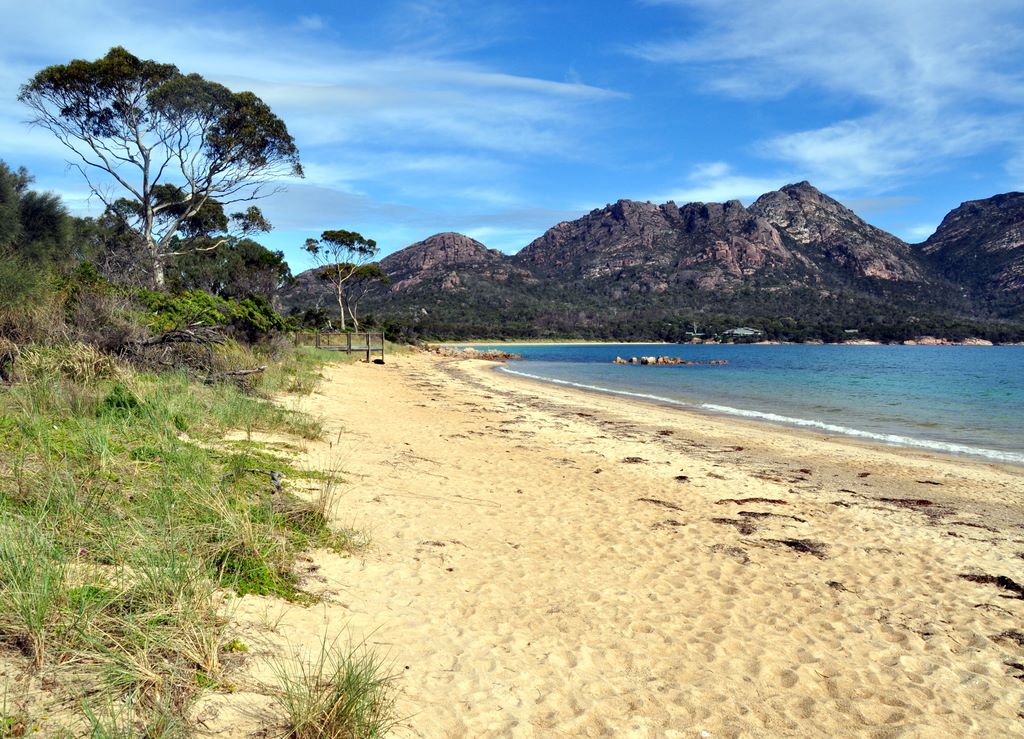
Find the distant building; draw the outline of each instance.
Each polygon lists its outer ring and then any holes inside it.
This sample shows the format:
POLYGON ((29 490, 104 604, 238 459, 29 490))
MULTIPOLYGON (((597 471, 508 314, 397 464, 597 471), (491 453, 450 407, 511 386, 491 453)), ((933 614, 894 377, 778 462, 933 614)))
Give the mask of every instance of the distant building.
POLYGON ((722 332, 724 336, 742 337, 749 337, 761 335, 763 332, 760 330, 748 327, 739 327, 731 329, 722 332))

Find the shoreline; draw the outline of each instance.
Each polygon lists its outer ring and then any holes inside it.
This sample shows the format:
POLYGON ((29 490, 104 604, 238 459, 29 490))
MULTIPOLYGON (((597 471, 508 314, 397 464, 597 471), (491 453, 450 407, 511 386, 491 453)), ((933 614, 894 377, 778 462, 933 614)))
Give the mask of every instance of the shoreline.
POLYGON ((561 387, 568 392, 578 392, 584 396, 619 397, 623 402, 693 414, 699 417, 721 419, 789 432, 840 440, 879 450, 900 450, 940 456, 952 462, 958 460, 1020 468, 1024 467, 1024 454, 915 438, 899 434, 884 434, 810 420, 791 418, 777 414, 734 408, 707 403, 696 405, 659 397, 537 376, 501 367, 508 367, 507 361, 493 368, 495 372, 515 377, 530 383, 561 387), (878 438, 884 435, 892 439, 878 438))
POLYGON ((913 347, 1011 347, 1024 346, 1022 342, 996 343, 973 339, 958 341, 937 340, 929 341, 919 339, 888 342, 869 340, 854 340, 839 342, 828 342, 815 340, 803 342, 772 340, 733 342, 702 341, 697 342, 639 341, 609 341, 571 340, 511 340, 507 339, 490 341, 473 339, 466 341, 425 342, 425 346, 446 347, 534 346, 638 346, 642 345, 659 346, 686 346, 690 347, 707 346, 831 346, 894 347, 898 346, 913 347))
MULTIPOLYGON (((645 420, 653 413, 666 424, 677 423, 692 428, 698 428, 718 439, 755 437, 776 438, 780 447, 794 446, 803 449, 807 445, 822 447, 824 452, 842 457, 872 455, 888 463, 907 463, 924 468, 934 462, 956 466, 975 467, 1021 477, 1024 491, 1024 464, 966 454, 882 442, 875 439, 829 432, 812 428, 717 412, 693 406, 676 405, 604 390, 594 390, 564 385, 544 379, 535 379, 500 371, 501 365, 492 360, 453 360, 465 362, 473 374, 501 378, 502 383, 553 397, 561 396, 578 405, 588 405, 601 412, 636 418, 638 423, 653 423, 645 420)), ((1019 500, 1024 511, 1024 495, 1019 500)))
POLYGON ((605 346, 614 345, 633 346, 648 345, 671 346, 679 345, 672 342, 627 342, 572 340, 554 340, 550 341, 538 340, 516 341, 508 340, 461 342, 428 342, 427 346, 448 347, 509 346, 605 346))
POLYGON ((1024 473, 1015 468, 876 446, 575 391, 494 372, 493 363, 416 353, 395 355, 385 364, 330 365, 320 389, 297 405, 322 417, 327 441, 292 443, 299 464, 339 470, 345 480, 334 522, 370 533, 374 546, 354 558, 316 550, 298 573, 318 603, 301 607, 251 595, 232 600, 232 627, 251 648, 235 694, 213 694, 196 709, 206 718, 200 737, 231 737, 265 726, 265 683, 281 654, 315 653, 323 640, 337 637, 378 649, 398 676, 399 737, 598 736, 1006 735, 1019 727, 1024 684, 1016 675, 1024 650, 1012 637, 1024 616, 1024 600, 1011 599, 996 583, 1020 579, 1017 555, 1024 550, 1024 473))

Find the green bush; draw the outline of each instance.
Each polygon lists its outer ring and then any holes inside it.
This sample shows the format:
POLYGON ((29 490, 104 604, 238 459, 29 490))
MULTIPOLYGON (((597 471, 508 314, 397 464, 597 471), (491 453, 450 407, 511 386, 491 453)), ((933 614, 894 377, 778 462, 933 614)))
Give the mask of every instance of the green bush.
POLYGON ((240 338, 253 342, 273 333, 286 330, 290 325, 263 297, 253 296, 238 300, 229 300, 201 291, 190 291, 175 293, 140 290, 138 295, 147 312, 146 321, 151 331, 162 332, 196 323, 231 328, 240 338))

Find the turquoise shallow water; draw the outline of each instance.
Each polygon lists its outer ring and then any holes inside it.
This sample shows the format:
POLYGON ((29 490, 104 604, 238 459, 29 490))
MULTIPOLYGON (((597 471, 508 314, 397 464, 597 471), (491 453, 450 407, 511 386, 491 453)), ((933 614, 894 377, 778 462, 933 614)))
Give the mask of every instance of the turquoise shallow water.
POLYGON ((1024 464, 1024 347, 782 346, 618 345, 584 346, 500 346, 523 355, 523 361, 510 363, 499 370, 578 387, 707 411, 812 428, 896 444, 1024 464), (616 356, 674 356, 693 361, 719 359, 729 360, 726 366, 639 366, 611 364, 616 356))

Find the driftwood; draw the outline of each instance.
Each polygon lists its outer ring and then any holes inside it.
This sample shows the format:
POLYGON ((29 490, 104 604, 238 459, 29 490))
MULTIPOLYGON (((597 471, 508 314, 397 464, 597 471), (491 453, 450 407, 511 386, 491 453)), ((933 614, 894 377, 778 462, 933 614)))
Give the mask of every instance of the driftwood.
POLYGON ((223 378, 243 377, 263 373, 267 368, 266 364, 252 369, 244 369, 214 373, 210 374, 205 379, 205 384, 211 384, 223 378))
POLYGON ((108 349, 112 353, 137 363, 161 366, 186 366, 196 363, 185 358, 172 357, 168 362, 168 356, 174 353, 178 347, 193 346, 205 347, 212 352, 212 346, 224 344, 227 339, 218 328, 195 322, 180 328, 176 328, 146 339, 126 339, 108 349))

